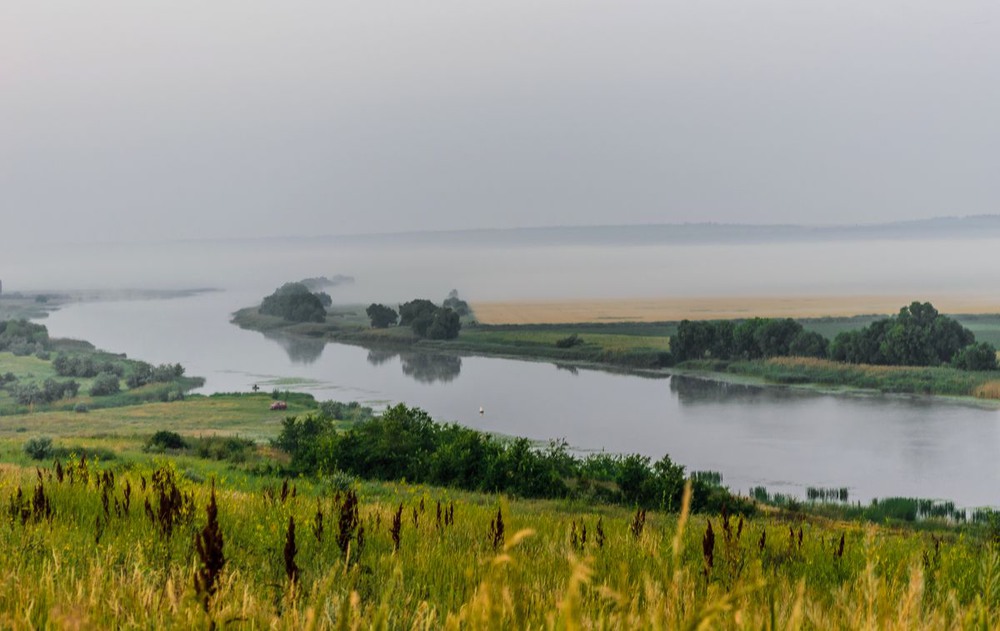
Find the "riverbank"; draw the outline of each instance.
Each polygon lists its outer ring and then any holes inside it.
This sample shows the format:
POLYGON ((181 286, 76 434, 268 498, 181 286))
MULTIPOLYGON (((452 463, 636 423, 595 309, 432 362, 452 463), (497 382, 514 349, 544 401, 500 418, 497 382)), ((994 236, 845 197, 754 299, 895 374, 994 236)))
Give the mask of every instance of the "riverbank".
MULTIPOLYGON (((854 365, 824 360, 786 357, 752 361, 695 361, 674 365, 670 352, 670 339, 677 329, 677 322, 641 322, 465 326, 456 340, 429 340, 418 338, 407 328, 370 329, 361 307, 337 306, 323 323, 288 323, 280 318, 259 314, 254 306, 233 313, 232 322, 243 328, 271 335, 278 333, 323 342, 337 342, 378 349, 409 350, 555 362, 561 364, 662 374, 714 375, 724 379, 741 378, 759 385, 814 386, 829 390, 941 396, 985 400, 1000 400, 1000 372, 970 372, 947 367, 928 368, 854 365)), ((800 320, 804 328, 831 337, 842 331, 861 329, 878 316, 849 317, 828 317, 800 320)), ((996 344, 1000 328, 1000 316, 972 314, 955 318, 976 333, 978 339, 996 344)))
POLYGON ((500 326, 464 325, 456 340, 432 340, 416 337, 408 327, 370 328, 362 306, 335 306, 323 323, 290 323, 279 317, 260 314, 256 306, 240 309, 232 315, 231 322, 244 329, 257 331, 267 335, 279 334, 309 339, 358 345, 377 349, 418 350, 431 352, 465 354, 595 365, 624 369, 653 370, 669 367, 669 339, 677 326, 672 323, 628 324, 583 324, 568 326, 500 326), (558 343, 575 335, 573 342, 561 347, 558 343))

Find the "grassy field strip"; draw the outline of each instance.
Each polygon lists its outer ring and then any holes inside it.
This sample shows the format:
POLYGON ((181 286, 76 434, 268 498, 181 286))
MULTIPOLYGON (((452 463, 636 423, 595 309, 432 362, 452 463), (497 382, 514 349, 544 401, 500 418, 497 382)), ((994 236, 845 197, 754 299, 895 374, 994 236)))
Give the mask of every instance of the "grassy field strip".
POLYGON ((54 437, 84 437, 105 434, 131 435, 138 434, 148 435, 160 429, 170 429, 179 433, 194 434, 236 435, 257 440, 273 439, 280 430, 280 424, 285 415, 301 413, 308 409, 290 402, 288 412, 270 411, 271 394, 260 394, 235 397, 190 397, 186 400, 167 403, 155 403, 117 408, 96 409, 84 414, 68 412, 37 412, 33 414, 3 417, 0 427, 0 437, 10 437, 15 434, 34 435, 46 435, 54 437))
MULTIPOLYGON (((812 318, 897 313, 900 305, 912 302, 913 296, 849 295, 837 296, 763 297, 759 296, 634 298, 619 299, 540 301, 484 301, 471 304, 478 321, 487 324, 524 324, 602 322, 646 322, 692 320, 736 319, 749 317, 812 318)), ((956 314, 985 314, 1000 313, 1000 299, 993 295, 952 295, 944 294, 920 298, 933 302, 941 312, 956 314)))

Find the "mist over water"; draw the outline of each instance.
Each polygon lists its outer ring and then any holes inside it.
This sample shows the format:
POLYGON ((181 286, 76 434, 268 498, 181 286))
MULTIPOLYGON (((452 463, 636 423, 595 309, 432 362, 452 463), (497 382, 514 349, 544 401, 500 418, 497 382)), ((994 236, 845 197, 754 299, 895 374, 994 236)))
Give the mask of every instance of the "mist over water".
POLYGON ((441 299, 454 287, 471 301, 626 297, 879 294, 924 296, 928 294, 956 293, 986 295, 1000 293, 1000 275, 995 274, 995 253, 1000 250, 1000 239, 721 244, 493 245, 481 241, 465 244, 457 234, 452 242, 428 244, 401 238, 363 241, 291 239, 219 242, 197 241, 148 244, 68 245, 30 251, 9 248, 0 253, 0 275, 6 291, 139 288, 144 289, 220 288, 268 293, 283 282, 314 276, 344 274, 355 277, 355 284, 335 288, 334 299, 339 302, 403 301, 417 296, 441 299))

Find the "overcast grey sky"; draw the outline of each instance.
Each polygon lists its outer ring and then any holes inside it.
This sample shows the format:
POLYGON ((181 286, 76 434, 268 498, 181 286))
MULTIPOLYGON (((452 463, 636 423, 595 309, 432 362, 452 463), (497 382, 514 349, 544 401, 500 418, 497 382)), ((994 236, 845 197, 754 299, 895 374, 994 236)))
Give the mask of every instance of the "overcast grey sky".
POLYGON ((518 226, 696 221, 840 223, 1000 212, 1000 2, 970 0, 639 0, 363 1, 161 0, 9 1, 0 5, 0 245, 17 240, 125 240, 518 226))

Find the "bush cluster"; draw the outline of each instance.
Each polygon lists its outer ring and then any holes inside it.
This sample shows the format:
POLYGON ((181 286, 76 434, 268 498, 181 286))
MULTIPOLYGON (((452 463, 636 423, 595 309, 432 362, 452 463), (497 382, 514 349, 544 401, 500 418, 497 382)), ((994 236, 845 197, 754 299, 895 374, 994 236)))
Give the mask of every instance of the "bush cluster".
POLYGON ((0 352, 7 351, 17 356, 26 356, 34 354, 43 353, 48 349, 50 342, 47 329, 44 325, 36 324, 23 319, 21 320, 0 321, 0 352))
POLYGON ((10 387, 11 395, 19 405, 43 404, 53 402, 65 398, 72 398, 77 396, 80 386, 75 380, 59 381, 52 379, 46 379, 40 388, 36 383, 19 383, 10 387))
POLYGON ((96 358, 91 354, 84 354, 72 355, 61 353, 53 360, 52 365, 56 372, 60 376, 86 378, 92 378, 103 373, 123 377, 125 373, 125 367, 122 362, 117 362, 104 359, 96 358))
POLYGON ((132 389, 147 385, 151 383, 168 383, 183 376, 185 371, 184 367, 178 363, 176 364, 162 364, 156 367, 144 362, 134 362, 131 373, 126 380, 126 384, 128 388, 132 389))
MULTIPOLYGON (((383 480, 402 480, 488 492, 502 492, 524 497, 543 498, 583 497, 652 508, 678 509, 685 481, 684 468, 666 456, 654 463, 646 456, 597 454, 582 458, 571 454, 565 441, 554 441, 544 448, 537 448, 526 438, 506 440, 454 424, 441 424, 433 421, 424 411, 400 404, 367 421, 358 423, 345 431, 337 431, 331 419, 313 414, 285 419, 275 446, 292 455, 291 468, 298 473, 328 473, 339 470, 359 477, 383 480)), ((722 489, 699 481, 696 486, 696 506, 720 505, 727 500, 731 507, 739 503, 722 489)))

